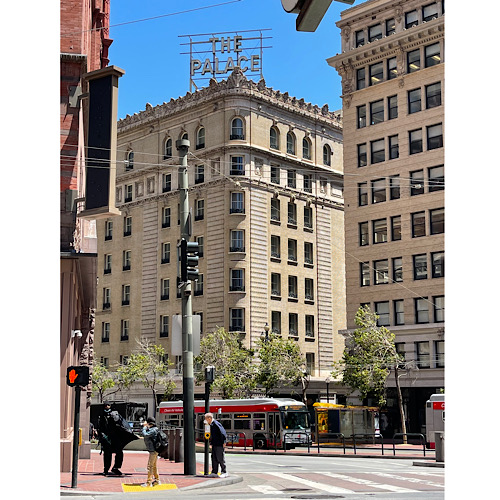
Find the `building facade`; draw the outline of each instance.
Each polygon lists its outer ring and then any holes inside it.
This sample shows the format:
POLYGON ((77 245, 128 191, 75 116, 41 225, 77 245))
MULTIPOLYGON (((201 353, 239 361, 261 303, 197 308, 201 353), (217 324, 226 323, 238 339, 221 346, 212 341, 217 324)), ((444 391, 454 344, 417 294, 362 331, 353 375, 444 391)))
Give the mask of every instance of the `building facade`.
MULTIPOLYGON (((425 423, 424 410, 428 396, 444 387, 444 258, 445 252, 444 221, 444 1, 409 0, 405 1, 370 0, 342 12, 338 26, 341 30, 342 52, 327 60, 342 78, 344 136, 346 289, 348 329, 353 329, 355 314, 360 305, 368 304, 379 316, 379 324, 386 326, 396 334, 396 346, 413 369, 400 379, 408 418, 408 432, 423 432, 425 423)), ((391 375, 388 380, 390 406, 396 404, 393 388, 395 384, 391 375)), ((398 418, 394 415, 395 429, 398 418)))
MULTIPOLYGON (((180 238, 177 139, 188 138, 191 144, 188 157, 189 195, 192 223, 192 239, 200 244, 200 279, 193 283, 193 313, 201 316, 201 335, 220 326, 239 333, 244 345, 251 348, 263 334, 267 322, 271 331, 296 340, 307 360, 312 388, 315 381, 324 380, 343 351, 343 337, 337 332, 345 327, 345 297, 343 239, 342 121, 340 115, 267 87, 263 79, 258 83, 248 80, 237 67, 226 81, 212 81, 208 87, 155 107, 147 104, 145 110, 118 121, 116 202, 123 215, 98 222, 98 295, 96 356, 111 368, 123 363, 136 347, 135 339, 144 338, 163 345, 171 357, 172 317, 181 313, 181 300, 177 290, 177 244, 180 238)), ((150 395, 138 387, 129 397, 147 401, 150 395)), ((171 358, 180 377, 180 359, 171 358)), ((183 392, 179 377, 176 393, 183 392)))

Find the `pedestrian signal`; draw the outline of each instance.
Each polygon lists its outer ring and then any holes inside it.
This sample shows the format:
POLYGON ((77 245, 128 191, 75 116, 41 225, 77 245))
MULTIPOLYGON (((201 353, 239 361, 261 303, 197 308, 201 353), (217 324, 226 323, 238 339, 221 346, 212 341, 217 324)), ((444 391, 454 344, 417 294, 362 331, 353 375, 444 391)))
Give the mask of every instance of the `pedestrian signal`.
POLYGON ((68 386, 84 386, 88 385, 90 380, 89 367, 87 366, 71 366, 67 368, 67 376, 66 378, 68 386))

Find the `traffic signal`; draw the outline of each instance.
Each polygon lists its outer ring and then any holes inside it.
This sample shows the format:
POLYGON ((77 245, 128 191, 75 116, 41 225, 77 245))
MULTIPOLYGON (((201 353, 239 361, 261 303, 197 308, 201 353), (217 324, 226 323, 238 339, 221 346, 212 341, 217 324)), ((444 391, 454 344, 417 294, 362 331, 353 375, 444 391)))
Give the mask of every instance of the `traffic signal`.
POLYGON ((90 378, 89 370, 89 366, 69 366, 67 369, 67 376, 66 378, 68 386, 85 386, 89 384, 90 378))
POLYGON ((199 246, 198 242, 190 242, 182 238, 179 244, 180 248, 180 253, 179 257, 181 270, 181 282, 185 283, 189 280, 198 280, 199 274, 198 264, 199 256, 198 258, 199 246))

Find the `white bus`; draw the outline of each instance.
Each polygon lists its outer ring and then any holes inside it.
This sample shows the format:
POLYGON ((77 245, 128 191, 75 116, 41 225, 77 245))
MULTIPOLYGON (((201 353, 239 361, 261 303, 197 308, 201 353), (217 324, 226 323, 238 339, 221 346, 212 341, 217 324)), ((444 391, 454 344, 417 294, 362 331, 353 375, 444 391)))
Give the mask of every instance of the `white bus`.
MULTIPOLYGON (((252 399, 210 400, 210 410, 225 428, 228 435, 228 443, 238 446, 254 446, 258 448, 271 448, 276 445, 282 449, 285 445, 287 449, 297 446, 311 444, 311 429, 309 413, 306 406, 301 402, 290 399, 280 398, 258 398, 252 399)), ((178 401, 160 402, 158 414, 159 427, 183 427, 183 401, 178 401)), ((203 440, 204 428, 205 401, 194 401, 196 440, 203 440)))

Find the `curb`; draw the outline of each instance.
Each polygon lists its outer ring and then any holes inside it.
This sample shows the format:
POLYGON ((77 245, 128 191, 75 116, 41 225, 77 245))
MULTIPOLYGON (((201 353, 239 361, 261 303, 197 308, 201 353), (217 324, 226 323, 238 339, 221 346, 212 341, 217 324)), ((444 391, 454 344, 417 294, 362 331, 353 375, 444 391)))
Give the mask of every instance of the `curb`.
POLYGON ((445 468, 445 466, 444 462, 413 462, 413 465, 416 466, 430 467, 445 468))
MULTIPOLYGON (((393 459, 408 459, 415 460, 417 457, 413 456, 397 455, 385 455, 377 454, 379 455, 357 454, 325 454, 299 453, 288 451, 278 454, 285 456, 291 456, 310 457, 308 456, 331 458, 370 458, 393 459)), ((225 454, 254 454, 251 450, 247 451, 241 450, 233 450, 225 448, 225 454)), ((279 453, 272 451, 260 451, 257 455, 266 455, 275 456, 279 453)), ((420 460, 435 460, 435 457, 422 457, 417 458, 420 460)))
POLYGON ((209 488, 229 485, 238 483, 243 481, 243 478, 240 476, 229 476, 225 478, 220 478, 217 480, 209 480, 193 485, 178 489, 181 491, 186 491, 198 489, 203 488, 209 488))

